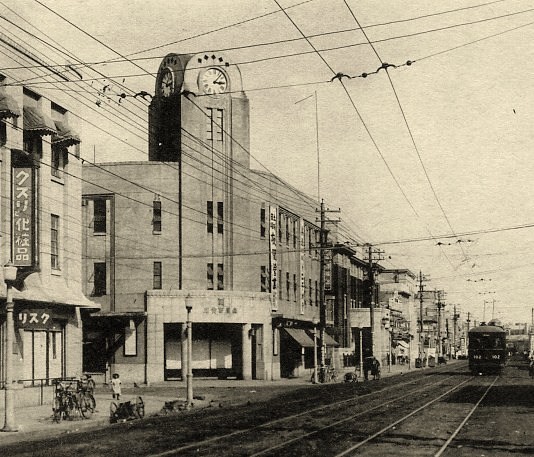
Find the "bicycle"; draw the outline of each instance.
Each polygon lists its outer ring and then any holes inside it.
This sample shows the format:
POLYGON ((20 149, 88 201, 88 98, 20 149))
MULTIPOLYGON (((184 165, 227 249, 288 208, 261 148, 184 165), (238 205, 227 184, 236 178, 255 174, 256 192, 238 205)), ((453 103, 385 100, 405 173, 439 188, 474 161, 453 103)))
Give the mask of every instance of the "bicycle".
POLYGON ((73 381, 69 382, 66 386, 63 382, 59 381, 56 385, 53 407, 53 419, 57 424, 62 420, 72 419, 78 414, 85 418, 89 418, 95 410, 96 402, 92 394, 86 391, 82 386, 80 381, 76 381, 76 391, 72 390, 73 381))

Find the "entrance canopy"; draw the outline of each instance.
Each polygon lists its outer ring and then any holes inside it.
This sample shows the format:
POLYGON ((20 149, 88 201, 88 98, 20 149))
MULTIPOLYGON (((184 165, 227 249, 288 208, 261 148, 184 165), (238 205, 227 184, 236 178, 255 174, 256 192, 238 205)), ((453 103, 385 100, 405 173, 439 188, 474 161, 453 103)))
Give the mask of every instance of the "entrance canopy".
POLYGON ((314 347, 314 341, 308 335, 305 330, 302 329, 288 328, 283 329, 302 347, 314 347))

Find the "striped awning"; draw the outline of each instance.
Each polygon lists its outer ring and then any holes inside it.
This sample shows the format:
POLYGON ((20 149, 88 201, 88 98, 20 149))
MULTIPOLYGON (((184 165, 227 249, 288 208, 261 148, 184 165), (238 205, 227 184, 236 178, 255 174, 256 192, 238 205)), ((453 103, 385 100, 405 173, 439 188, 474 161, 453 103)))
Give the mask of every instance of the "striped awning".
POLYGON ((57 132, 57 133, 52 136, 52 144, 64 147, 67 147, 78 144, 81 142, 79 135, 75 132, 64 122, 55 120, 54 122, 57 132))
POLYGON ((56 126, 53 120, 36 107, 24 106, 23 109, 23 130, 35 133, 41 136, 56 134, 57 130, 56 126))
POLYGON ((302 329, 288 328, 283 329, 290 335, 292 339, 296 342, 302 347, 314 347, 314 341, 308 335, 305 330, 302 329))
POLYGON ((4 119, 8 118, 19 117, 20 115, 20 110, 18 105, 14 98, 7 94, 2 90, 0 90, 0 119, 4 119))

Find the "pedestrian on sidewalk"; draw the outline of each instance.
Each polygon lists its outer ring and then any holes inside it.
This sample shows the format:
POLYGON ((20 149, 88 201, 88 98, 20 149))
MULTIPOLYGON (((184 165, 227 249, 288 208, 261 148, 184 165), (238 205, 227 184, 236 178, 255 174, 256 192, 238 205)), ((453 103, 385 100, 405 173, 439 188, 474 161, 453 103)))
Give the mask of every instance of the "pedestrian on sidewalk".
POLYGON ((121 390, 121 384, 122 384, 118 373, 114 373, 112 377, 111 385, 113 394, 112 393, 113 399, 115 399, 120 400, 121 390))

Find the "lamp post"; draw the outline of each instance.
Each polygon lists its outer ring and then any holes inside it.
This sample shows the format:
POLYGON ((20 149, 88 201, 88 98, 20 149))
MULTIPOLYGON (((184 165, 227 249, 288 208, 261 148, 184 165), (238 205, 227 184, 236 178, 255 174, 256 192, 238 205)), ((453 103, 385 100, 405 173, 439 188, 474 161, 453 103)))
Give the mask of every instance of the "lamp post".
POLYGON ((14 305, 12 295, 12 283, 16 280, 17 268, 10 261, 4 267, 4 280, 6 284, 6 341, 5 372, 5 419, 4 426, 1 431, 6 432, 14 432, 18 431, 15 421, 14 404, 14 388, 13 383, 14 379, 13 370, 13 352, 14 330, 14 321, 13 317, 14 305))
POLYGON ((187 312, 187 375, 187 379, 186 383, 187 387, 187 395, 186 406, 188 409, 192 407, 193 403, 193 389, 192 380, 193 376, 192 371, 192 325, 191 321, 192 301, 192 297, 188 294, 185 299, 185 304, 187 312))
POLYGON ((313 383, 316 384, 318 383, 317 362, 317 326, 319 322, 319 321, 315 316, 312 321, 314 326, 313 333, 314 346, 313 359, 314 370, 313 379, 313 383))

